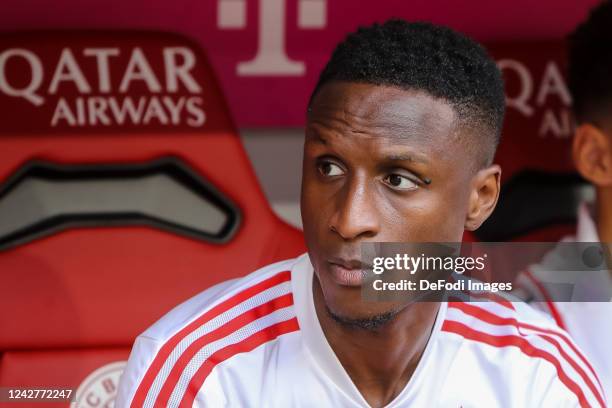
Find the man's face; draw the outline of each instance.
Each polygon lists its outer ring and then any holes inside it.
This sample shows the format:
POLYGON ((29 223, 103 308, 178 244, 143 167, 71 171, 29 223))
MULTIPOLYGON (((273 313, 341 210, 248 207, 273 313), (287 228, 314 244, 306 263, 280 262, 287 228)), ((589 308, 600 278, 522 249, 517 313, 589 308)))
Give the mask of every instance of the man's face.
POLYGON ((473 186, 476 156, 463 139, 471 136, 458 127, 454 109, 443 100, 434 98, 423 92, 403 90, 393 87, 347 82, 331 82, 322 87, 313 100, 307 122, 304 151, 301 207, 304 231, 309 254, 328 309, 335 315, 348 319, 366 319, 398 310, 402 306, 389 303, 366 303, 361 300, 360 244, 366 242, 461 242, 473 186))

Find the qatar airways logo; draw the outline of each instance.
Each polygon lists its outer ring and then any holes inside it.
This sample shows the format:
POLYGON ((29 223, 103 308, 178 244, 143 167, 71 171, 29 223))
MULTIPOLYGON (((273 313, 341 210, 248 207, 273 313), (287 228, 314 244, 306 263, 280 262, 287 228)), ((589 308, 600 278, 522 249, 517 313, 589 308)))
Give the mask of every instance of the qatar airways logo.
POLYGON ((506 77, 512 76, 518 79, 519 87, 518 92, 512 95, 506 95, 506 106, 510 109, 515 109, 524 116, 530 118, 536 118, 540 123, 538 130, 538 136, 544 138, 550 137, 557 138, 569 138, 573 133, 574 126, 571 114, 572 98, 557 62, 551 60, 547 62, 541 77, 535 77, 526 65, 515 59, 502 59, 496 62, 506 77), (554 101, 561 102, 561 107, 557 108, 545 107, 548 103, 554 101))
POLYGON ((154 70, 145 52, 140 48, 85 48, 77 51, 69 47, 58 49, 58 55, 44 60, 32 50, 24 48, 10 48, 0 52, 0 94, 21 99, 38 108, 46 107, 48 103, 54 104, 49 122, 51 127, 62 126, 76 127, 91 126, 138 125, 186 125, 192 127, 202 126, 207 119, 203 109, 202 88, 191 73, 197 61, 194 52, 187 47, 167 47, 159 49, 163 63, 161 69, 154 70), (144 96, 135 96, 133 90, 134 86, 147 91, 144 96), (11 78, 11 74, 21 77, 24 71, 28 77, 25 82, 11 78), (10 64, 17 64, 26 69, 18 71, 9 69, 10 64), (96 69, 83 70, 84 65, 92 66, 92 60, 96 69), (66 97, 76 88, 78 97, 66 97))
MULTIPOLYGON (((236 69, 238 76, 301 76, 305 74, 306 68, 304 62, 292 60, 286 53, 285 46, 286 28, 285 24, 286 10, 286 0, 253 0, 259 1, 258 42, 257 54, 252 60, 239 62, 236 69)), ((301 29, 325 29, 327 18, 327 0, 297 0, 297 26, 301 29)), ((245 29, 247 25, 247 0, 218 0, 217 24, 219 28, 236 30, 245 29)))

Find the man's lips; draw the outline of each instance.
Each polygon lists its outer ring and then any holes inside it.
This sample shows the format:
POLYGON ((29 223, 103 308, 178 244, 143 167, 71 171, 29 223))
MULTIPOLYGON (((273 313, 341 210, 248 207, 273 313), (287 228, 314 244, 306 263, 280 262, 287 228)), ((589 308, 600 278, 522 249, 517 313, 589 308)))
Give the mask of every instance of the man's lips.
POLYGON ((347 260, 340 258, 333 258, 328 260, 330 275, 333 281, 339 285, 350 287, 358 287, 362 285, 365 277, 365 269, 363 264, 358 260, 347 260))

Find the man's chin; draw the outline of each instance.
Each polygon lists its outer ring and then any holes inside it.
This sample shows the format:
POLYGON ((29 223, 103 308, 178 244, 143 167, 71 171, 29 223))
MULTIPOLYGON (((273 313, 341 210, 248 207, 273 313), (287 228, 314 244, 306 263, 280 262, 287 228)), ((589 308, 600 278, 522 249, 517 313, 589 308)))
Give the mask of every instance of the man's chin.
POLYGON ((393 321, 401 310, 400 308, 383 311, 370 314, 358 315, 348 314, 333 310, 326 305, 327 314, 337 323, 347 328, 374 331, 382 328, 387 324, 393 321))

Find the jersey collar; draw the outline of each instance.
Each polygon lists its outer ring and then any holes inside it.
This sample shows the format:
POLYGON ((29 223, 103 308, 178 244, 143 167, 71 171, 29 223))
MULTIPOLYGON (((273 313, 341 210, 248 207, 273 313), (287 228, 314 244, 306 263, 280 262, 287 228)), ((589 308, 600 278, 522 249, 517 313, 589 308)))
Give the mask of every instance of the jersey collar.
MULTIPOLYGON (((314 305, 312 286, 314 274, 313 268, 307 253, 299 257, 292 270, 292 280, 294 300, 298 320, 306 349, 318 368, 334 383, 338 390, 354 402, 356 406, 369 407, 368 403, 363 397, 340 362, 326 339, 317 317, 314 305)), ((440 307, 427 345, 412 377, 404 389, 387 407, 395 407, 413 397, 419 389, 418 384, 423 378, 422 373, 430 362, 433 351, 445 317, 447 304, 443 302, 440 307)))

